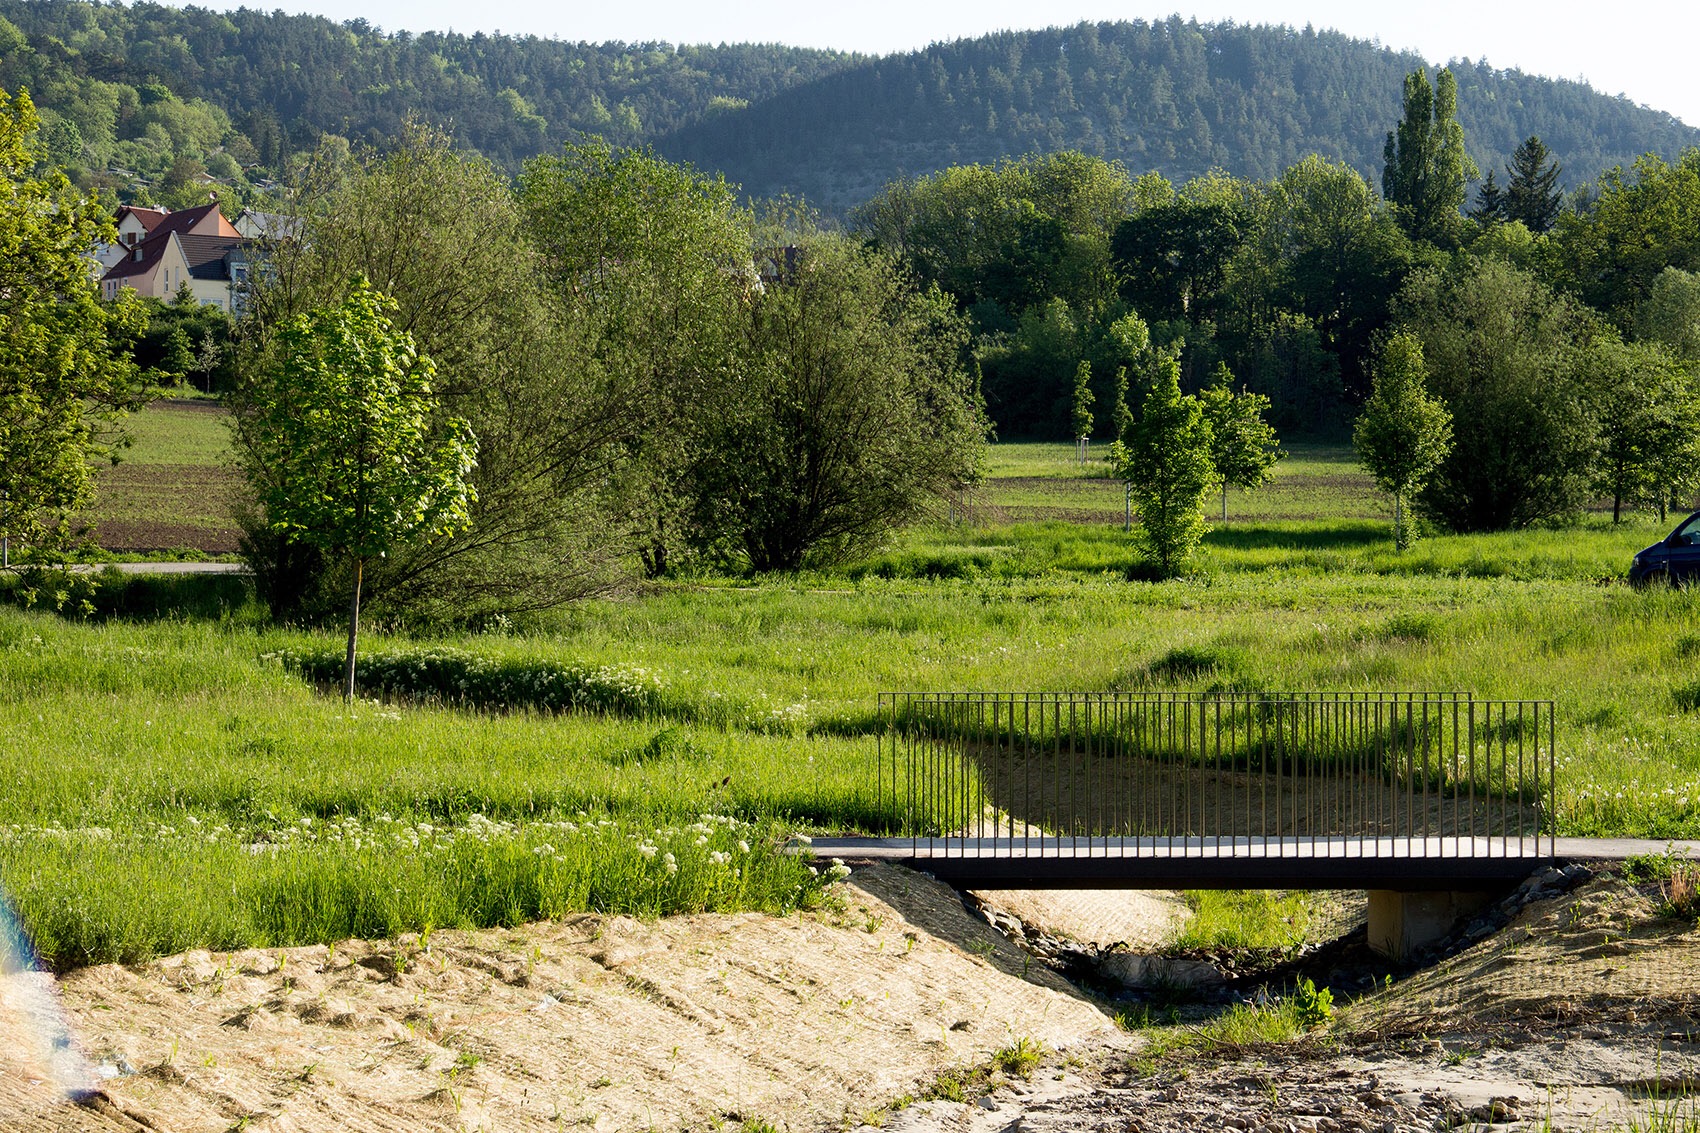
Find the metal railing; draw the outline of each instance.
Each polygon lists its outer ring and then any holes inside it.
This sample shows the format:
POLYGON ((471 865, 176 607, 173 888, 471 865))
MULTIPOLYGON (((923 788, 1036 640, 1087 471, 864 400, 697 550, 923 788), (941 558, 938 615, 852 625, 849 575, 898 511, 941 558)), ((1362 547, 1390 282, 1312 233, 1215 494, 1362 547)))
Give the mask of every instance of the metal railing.
POLYGON ((1555 721, 1550 701, 1488 701, 1453 693, 1267 693, 1257 692, 995 693, 882 693, 878 790, 920 852, 1099 855, 1206 853, 1245 855, 1406 857, 1555 856, 1555 721))

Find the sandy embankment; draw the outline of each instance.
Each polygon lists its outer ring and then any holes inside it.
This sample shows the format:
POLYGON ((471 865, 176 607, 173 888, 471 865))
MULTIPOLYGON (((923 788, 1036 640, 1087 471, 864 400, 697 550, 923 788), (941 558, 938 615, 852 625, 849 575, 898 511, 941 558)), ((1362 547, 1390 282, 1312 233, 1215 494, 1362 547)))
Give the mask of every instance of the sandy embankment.
POLYGON ((761 1118, 795 1130, 846 1124, 948 1069, 978 1062, 1023 1036, 1059 1050, 1123 1046, 1127 1038, 1065 982, 1038 967, 964 908, 955 891, 917 875, 876 866, 841 887, 843 910, 786 917, 703 915, 649 922, 588 916, 510 931, 438 932, 429 939, 219 954, 191 953, 133 969, 111 965, 74 972, 59 983, 60 1000, 91 1063, 125 1071, 100 1083, 105 1098, 92 1108, 70 1108, 59 1099, 44 1069, 34 1029, 0 1006, 0 1129, 10 1130, 353 1131, 696 1128, 761 1118))

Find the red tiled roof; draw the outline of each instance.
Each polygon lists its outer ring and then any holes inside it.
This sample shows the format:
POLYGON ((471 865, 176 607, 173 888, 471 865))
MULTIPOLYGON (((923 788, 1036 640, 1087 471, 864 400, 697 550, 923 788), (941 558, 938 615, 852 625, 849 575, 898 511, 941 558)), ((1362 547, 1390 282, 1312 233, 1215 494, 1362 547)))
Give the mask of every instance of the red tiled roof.
POLYGON ((217 202, 210 202, 205 205, 170 213, 161 225, 150 230, 149 239, 170 232, 189 234, 236 237, 240 235, 219 211, 217 202))
POLYGON ((112 266, 103 277, 103 281, 146 275, 152 272, 169 244, 172 233, 164 232, 151 235, 126 250, 125 257, 112 266))
POLYGON ((151 234, 159 224, 171 215, 167 209, 125 205, 120 207, 116 220, 120 223, 126 213, 135 217, 146 233, 151 234))

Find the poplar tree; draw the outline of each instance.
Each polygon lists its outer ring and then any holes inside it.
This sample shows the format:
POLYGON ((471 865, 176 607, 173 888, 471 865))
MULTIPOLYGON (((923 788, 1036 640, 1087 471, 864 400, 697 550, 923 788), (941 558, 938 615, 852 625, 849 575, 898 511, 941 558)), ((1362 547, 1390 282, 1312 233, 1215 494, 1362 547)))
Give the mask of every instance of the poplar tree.
POLYGON ((1410 72, 1404 83, 1403 116, 1395 131, 1388 132, 1384 149, 1383 194, 1409 235, 1442 246, 1455 245, 1460 211, 1466 197, 1467 182, 1477 176, 1478 170, 1466 151, 1462 127, 1456 119, 1457 93, 1456 80, 1448 68, 1441 68, 1432 86, 1424 69, 1410 72))

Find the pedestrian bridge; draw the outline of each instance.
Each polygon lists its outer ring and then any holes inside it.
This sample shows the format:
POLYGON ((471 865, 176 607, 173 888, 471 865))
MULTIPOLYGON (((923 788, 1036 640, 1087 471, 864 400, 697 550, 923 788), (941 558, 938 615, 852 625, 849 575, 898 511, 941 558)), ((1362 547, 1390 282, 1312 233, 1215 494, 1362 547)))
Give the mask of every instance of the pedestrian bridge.
POLYGON ((1556 726, 1550 701, 1483 700, 1457 693, 1287 693, 1208 691, 1196 692, 887 693, 879 697, 882 721, 877 780, 882 808, 899 817, 897 837, 819 842, 815 853, 900 860, 963 887, 1294 888, 1371 890, 1371 943, 1397 955, 1437 933, 1433 925, 1516 884, 1560 855, 1553 822, 1556 794, 1556 726))

